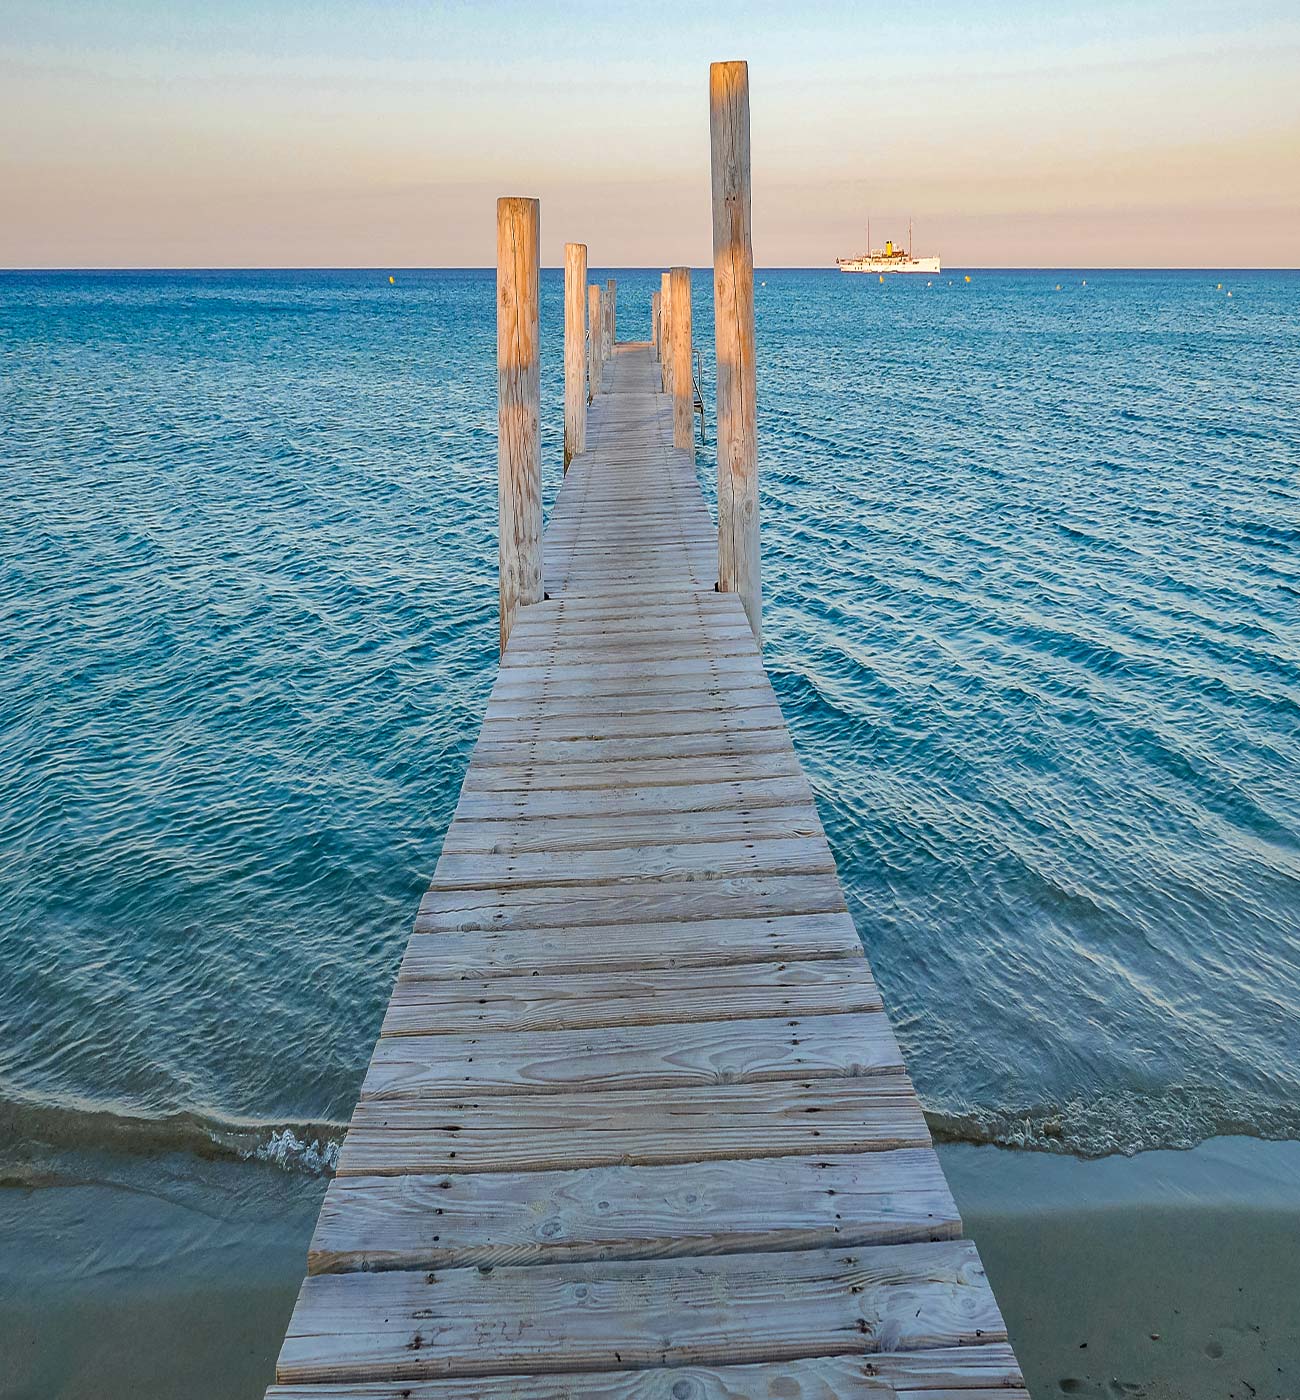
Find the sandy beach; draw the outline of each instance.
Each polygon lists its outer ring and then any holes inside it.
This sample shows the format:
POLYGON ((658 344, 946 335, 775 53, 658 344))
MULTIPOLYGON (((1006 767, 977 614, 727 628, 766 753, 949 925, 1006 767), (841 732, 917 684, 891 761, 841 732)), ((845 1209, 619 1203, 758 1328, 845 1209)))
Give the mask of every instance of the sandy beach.
POLYGON ((0 1190, 0 1393, 9 1397, 95 1397, 99 1400, 232 1400, 260 1395, 273 1375, 274 1361, 304 1267, 305 1254, 325 1181, 267 1166, 178 1156, 134 1159, 87 1158, 81 1180, 31 1189, 13 1186, 0 1190))
POLYGON ((944 1166, 970 1235, 980 1248, 1031 1391, 1040 1400, 1056 1395, 1141 1400, 1268 1400, 1300 1394, 1300 1143, 1221 1137, 1188 1152, 1162 1151, 1096 1160, 960 1146, 941 1148, 944 1166))
MULTIPOLYGON (((1300 1143, 1223 1137, 1188 1152, 1163 1151, 1097 1160, 951 1145, 940 1150, 969 1233, 980 1247, 1033 1394, 1124 1400, 1279 1400, 1300 1394, 1300 1143)), ((272 1377, 275 1358, 296 1293, 324 1182, 268 1166, 176 1158, 88 1162, 80 1183, 0 1190, 0 1394, 7 1400, 94 1396, 101 1400, 255 1400, 272 1377)))

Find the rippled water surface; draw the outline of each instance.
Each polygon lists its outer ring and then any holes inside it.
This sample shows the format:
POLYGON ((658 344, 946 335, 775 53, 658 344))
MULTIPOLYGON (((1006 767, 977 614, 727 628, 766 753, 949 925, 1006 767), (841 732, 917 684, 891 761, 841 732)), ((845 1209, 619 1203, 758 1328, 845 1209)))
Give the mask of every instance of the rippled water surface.
MULTIPOLYGON (((1300 1134, 1300 277, 1290 274, 982 273, 925 283, 771 271, 758 289, 767 661, 834 845, 851 906, 939 1132, 1092 1153, 1189 1142, 1218 1131, 1300 1134)), ((174 1143, 297 1159, 313 1139, 326 1159, 350 1110, 412 916, 450 815, 495 666, 495 387, 491 273, 236 273, 0 276, 0 785, 0 1142, 28 1166, 50 1145, 174 1143)), ((544 276, 547 497, 559 479, 561 283, 544 276)), ((620 272, 621 332, 643 335, 655 273, 620 272)), ((697 340, 711 346, 710 285, 696 274, 697 340)))

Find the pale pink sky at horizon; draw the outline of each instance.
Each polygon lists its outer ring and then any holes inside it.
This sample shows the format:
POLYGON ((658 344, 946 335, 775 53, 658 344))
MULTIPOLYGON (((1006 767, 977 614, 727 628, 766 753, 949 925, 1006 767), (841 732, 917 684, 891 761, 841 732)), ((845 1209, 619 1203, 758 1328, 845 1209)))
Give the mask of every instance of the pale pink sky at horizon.
POLYGON ((707 65, 711 58, 748 57, 752 73, 755 259, 762 266, 818 266, 863 248, 868 213, 874 242, 903 237, 912 215, 917 252, 940 251, 947 266, 1300 266, 1300 10, 1282 5, 1065 4, 1048 11, 1016 0, 996 8, 950 0, 923 9, 871 11, 849 6, 693 5, 568 4, 562 22, 519 0, 399 10, 375 0, 269 5, 233 0, 216 15, 194 2, 5 0, 0 42, 0 265, 8 267, 328 266, 487 266, 493 261, 495 196, 518 192, 542 197, 543 261, 558 264, 565 239, 582 239, 600 267, 709 263, 707 65))

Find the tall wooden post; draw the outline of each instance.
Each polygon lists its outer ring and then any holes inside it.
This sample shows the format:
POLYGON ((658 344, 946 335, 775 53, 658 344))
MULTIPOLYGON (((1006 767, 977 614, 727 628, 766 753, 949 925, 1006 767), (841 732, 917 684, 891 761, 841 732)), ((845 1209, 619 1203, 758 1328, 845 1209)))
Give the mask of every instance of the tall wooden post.
POLYGON ((603 354, 602 350, 603 334, 603 313, 601 288, 596 284, 591 284, 588 289, 589 316, 588 320, 589 336, 588 359, 591 395, 593 399, 601 391, 603 354))
POLYGON ((665 271, 661 275, 660 306, 660 340, 661 386, 663 392, 671 394, 671 356, 669 350, 671 314, 670 273, 665 271))
POLYGON ((741 62, 712 63, 710 71, 710 108, 715 305, 719 556, 718 590, 739 594, 756 640, 761 643, 761 587, 756 412, 755 339, 751 226, 750 124, 747 63, 741 62))
POLYGON ((691 308, 690 269, 676 266, 670 272, 670 302, 669 325, 673 412, 673 439, 675 447, 689 450, 694 461, 694 401, 691 362, 691 308))
POLYGON ((607 310, 610 353, 613 354, 613 348, 617 340, 617 323, 616 314, 617 284, 616 280, 611 278, 606 282, 607 310))
POLYGON ((565 473, 573 457, 585 450, 587 395, 586 307, 587 248, 585 244, 565 243, 564 332, 565 411, 563 464, 565 473))
POLYGON ((651 306, 651 334, 652 354, 657 361, 660 357, 660 311, 661 293, 657 290, 652 293, 651 306))
POLYGON ((499 417, 499 548, 500 645, 504 653, 518 609, 543 599, 541 474, 540 451, 539 282, 539 200, 511 196, 497 201, 497 338, 499 417))

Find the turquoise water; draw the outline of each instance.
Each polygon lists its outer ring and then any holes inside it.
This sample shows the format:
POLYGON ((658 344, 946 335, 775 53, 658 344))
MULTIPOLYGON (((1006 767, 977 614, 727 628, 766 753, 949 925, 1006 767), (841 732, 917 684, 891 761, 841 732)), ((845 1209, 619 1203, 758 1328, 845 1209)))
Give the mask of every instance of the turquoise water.
MULTIPOLYGON (((910 282, 771 270, 758 294, 767 661, 834 846, 849 899, 937 1132, 950 1136, 1092 1154, 1194 1142, 1218 1132, 1300 1136, 1300 280, 1295 274, 985 273, 910 282)), ((495 668, 495 375, 491 273, 365 273, 0 274, 0 786, 0 1160, 21 1175, 84 1145, 261 1155, 310 1168, 327 1162, 351 1108, 419 895, 435 862, 495 668)), ((561 282, 548 272, 543 287, 546 491, 559 482, 561 282)), ((620 331, 643 336, 655 273, 619 272, 620 331)), ((708 275, 695 275, 697 340, 712 341, 708 275)))

